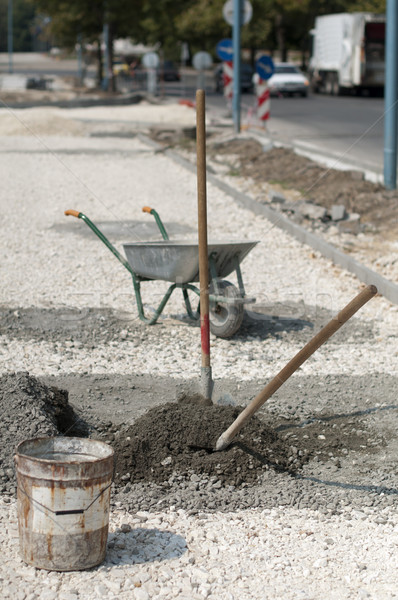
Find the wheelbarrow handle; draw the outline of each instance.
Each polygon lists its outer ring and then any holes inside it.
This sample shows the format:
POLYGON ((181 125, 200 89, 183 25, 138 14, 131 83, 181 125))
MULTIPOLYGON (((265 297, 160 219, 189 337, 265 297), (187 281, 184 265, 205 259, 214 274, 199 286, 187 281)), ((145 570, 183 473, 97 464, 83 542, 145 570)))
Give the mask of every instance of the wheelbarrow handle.
POLYGON ((97 227, 84 213, 74 210, 69 209, 63 212, 67 216, 73 216, 79 218, 86 223, 86 224, 97 236, 108 248, 130 273, 134 279, 136 275, 128 262, 113 245, 108 239, 97 227))
POLYGON ((71 209, 67 210, 63 213, 67 216, 73 216, 77 218, 79 218, 79 217, 81 213, 78 211, 71 209))
POLYGON ((148 206, 143 206, 142 211, 153 215, 164 240, 169 240, 169 237, 161 219, 159 215, 156 210, 148 206))

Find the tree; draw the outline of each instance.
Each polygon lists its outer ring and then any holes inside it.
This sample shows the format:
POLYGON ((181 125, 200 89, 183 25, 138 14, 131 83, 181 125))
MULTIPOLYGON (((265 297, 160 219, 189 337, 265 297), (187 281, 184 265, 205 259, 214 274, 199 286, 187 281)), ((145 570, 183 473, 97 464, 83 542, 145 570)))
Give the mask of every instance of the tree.
MULTIPOLYGON (((56 39, 58 44, 68 48, 74 48, 79 37, 85 43, 89 42, 98 44, 98 65, 97 80, 101 81, 103 68, 102 61, 101 44, 104 25, 107 24, 109 29, 110 55, 112 65, 113 59, 113 40, 117 37, 133 36, 139 29, 139 24, 142 5, 142 0, 60 0, 31 0, 39 9, 51 17, 51 30, 56 39)), ((112 88, 114 86, 112 77, 112 88)))
MULTIPOLYGON (((32 50, 32 30, 31 26, 35 16, 35 7, 27 0, 13 0, 13 50, 16 52, 26 52, 32 50)), ((7 52, 8 26, 8 0, 0 0, 0 52, 7 52)))
POLYGON ((141 42, 152 45, 157 44, 165 56, 170 59, 179 60, 180 43, 190 38, 181 37, 178 25, 179 16, 190 10, 192 6, 198 5, 198 2, 194 0, 144 0, 141 15, 139 36, 141 42))

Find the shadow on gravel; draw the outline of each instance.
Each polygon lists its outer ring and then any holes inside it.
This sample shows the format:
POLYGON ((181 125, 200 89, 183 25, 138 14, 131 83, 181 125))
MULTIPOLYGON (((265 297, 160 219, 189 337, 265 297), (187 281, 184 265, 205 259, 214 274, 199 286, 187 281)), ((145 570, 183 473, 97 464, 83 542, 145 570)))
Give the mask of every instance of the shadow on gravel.
MULTIPOLYGON (((258 337, 264 339, 271 336, 278 338, 286 333, 297 333, 296 340, 304 340, 305 344, 310 337, 323 327, 338 313, 339 309, 330 310, 314 305, 305 305, 301 302, 295 303, 288 302, 285 304, 281 303, 271 304, 254 304, 250 311, 246 309, 243 324, 234 338, 243 341, 248 337, 258 337)), ((333 343, 357 342, 363 339, 369 339, 374 335, 375 324, 362 321, 358 318, 354 318, 345 324, 343 328, 335 333, 333 337, 333 343)))
POLYGON ((175 558, 180 558, 187 550, 186 540, 180 535, 167 531, 157 529, 131 528, 127 525, 126 527, 116 530, 114 534, 110 534, 105 564, 109 563, 117 565, 120 564, 139 564, 169 560, 175 558), (118 541, 116 545, 113 538, 117 534, 118 541), (119 556, 122 551, 123 557, 119 556), (121 533, 123 535, 121 544, 121 533))
POLYGON ((297 480, 308 481, 318 484, 321 484, 326 486, 349 490, 352 491, 368 492, 378 494, 391 495, 398 495, 398 489, 381 486, 357 484, 326 480, 324 479, 312 476, 306 476, 298 474, 293 475, 297 480))
MULTIPOLYGON (((17 339, 53 342, 67 340, 86 345, 115 341, 136 340, 143 336, 148 339, 167 334, 168 324, 199 328, 199 321, 193 321, 185 314, 167 314, 167 306, 158 323, 153 326, 147 326, 138 318, 132 285, 131 292, 126 299, 126 311, 116 311, 111 309, 83 308, 25 308, 0 306, 0 333, 11 339, 17 339)), ((238 332, 230 339, 235 342, 253 341, 253 338, 263 339, 287 337, 298 344, 304 345, 313 334, 329 322, 337 314, 317 307, 307 306, 305 312, 289 315, 287 309, 278 311, 270 307, 256 307, 256 311, 246 311, 242 325, 238 332)), ((357 343, 371 339, 375 334, 375 324, 353 318, 333 336, 333 344, 357 343)), ((154 304, 158 304, 149 286, 144 296, 154 304)), ((92 300, 92 294, 87 294, 88 300, 92 300)), ((146 309, 149 315, 151 308, 146 305, 146 309)), ((80 296, 84 301, 84 294, 74 294, 80 296)))
POLYGON ((398 405, 390 405, 388 406, 383 406, 370 408, 349 413, 344 413, 327 416, 322 416, 314 418, 308 419, 298 424, 283 424, 275 429, 280 432, 285 430, 301 428, 306 426, 312 423, 318 423, 336 421, 339 419, 344 419, 354 417, 359 417, 381 412, 387 411, 398 410, 398 405))

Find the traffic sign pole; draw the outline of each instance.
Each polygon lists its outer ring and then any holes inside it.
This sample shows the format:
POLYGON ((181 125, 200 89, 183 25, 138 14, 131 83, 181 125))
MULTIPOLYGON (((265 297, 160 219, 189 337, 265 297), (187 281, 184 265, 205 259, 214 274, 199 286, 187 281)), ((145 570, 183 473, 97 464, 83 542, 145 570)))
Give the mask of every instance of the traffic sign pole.
POLYGON ((228 101, 231 101, 233 96, 233 61, 223 61, 223 81, 224 95, 228 101))
POLYGON ((241 123, 240 107, 241 99, 241 68, 240 51, 241 39, 240 32, 241 34, 242 11, 242 0, 234 0, 233 31, 233 53, 234 57, 233 68, 233 113, 234 129, 236 133, 240 133, 241 123))
POLYGON ((265 123, 268 119, 270 115, 270 92, 267 80, 264 80, 260 78, 258 82, 256 87, 257 103, 257 115, 260 120, 265 123))
POLYGON ((256 85, 257 107, 257 117, 263 122, 267 121, 270 115, 270 92, 268 82, 274 72, 275 69, 273 61, 271 57, 267 55, 262 55, 256 62, 256 73, 258 80, 256 85))

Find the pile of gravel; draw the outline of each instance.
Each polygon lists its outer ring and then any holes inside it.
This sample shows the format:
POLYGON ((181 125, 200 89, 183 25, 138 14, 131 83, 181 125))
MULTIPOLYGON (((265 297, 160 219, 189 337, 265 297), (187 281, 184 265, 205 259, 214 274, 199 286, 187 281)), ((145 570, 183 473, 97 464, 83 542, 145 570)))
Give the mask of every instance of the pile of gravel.
POLYGON ((0 442, 2 450, 0 461, 0 492, 12 496, 16 490, 14 458, 16 448, 19 443, 27 439, 59 435, 78 436, 86 436, 88 431, 87 424, 80 419, 68 401, 68 392, 54 387, 48 387, 26 372, 20 372, 0 376, 0 409, 1 413, 0 426, 0 442))
POLYGON ((268 426, 256 416, 252 416, 227 449, 219 452, 214 451, 217 439, 236 419, 243 407, 222 406, 218 405, 202 406, 194 403, 188 404, 168 403, 151 409, 132 425, 122 430, 113 442, 116 460, 116 483, 126 480, 164 482, 174 473, 186 476, 194 472, 197 476, 214 477, 222 486, 231 485, 238 487, 245 483, 256 483, 260 475, 269 468, 286 471, 295 471, 303 464, 304 456, 298 456, 297 449, 279 437, 273 428, 268 426))

